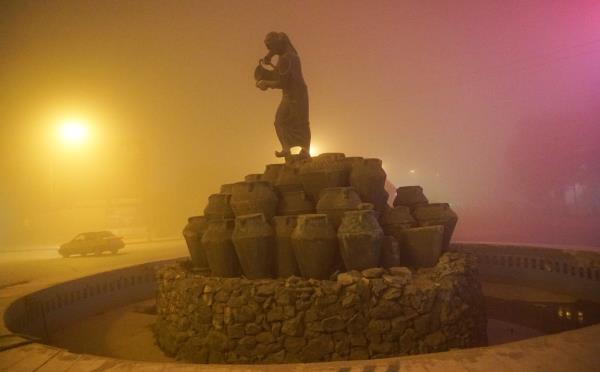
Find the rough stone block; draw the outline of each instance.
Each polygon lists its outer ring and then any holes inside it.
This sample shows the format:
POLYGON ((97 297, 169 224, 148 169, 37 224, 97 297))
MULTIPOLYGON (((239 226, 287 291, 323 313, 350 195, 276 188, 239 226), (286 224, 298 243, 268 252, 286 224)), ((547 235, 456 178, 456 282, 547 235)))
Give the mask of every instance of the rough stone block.
POLYGON ((341 317, 337 316, 331 316, 333 317, 326 318, 321 321, 322 328, 327 332, 332 332, 339 331, 345 328, 345 322, 341 317))
POLYGON ((384 269, 379 267, 373 267, 375 268, 370 268, 363 270, 362 270, 361 274, 366 278, 380 278, 384 273, 384 269))
POLYGON ((231 339, 237 339, 242 338, 245 334, 244 325, 242 324, 237 324, 233 325, 229 325, 227 328, 227 336, 231 339))
POLYGON ((347 359, 383 358, 426 351, 442 351, 454 347, 479 346, 485 338, 485 317, 482 294, 473 264, 467 257, 457 253, 445 253, 433 268, 411 272, 408 268, 400 267, 363 273, 357 271, 341 274, 334 281, 297 278, 255 280, 209 277, 192 272, 180 264, 167 265, 158 271, 157 323, 153 329, 159 346, 167 353, 183 361, 202 363, 260 363, 329 361, 347 359))
POLYGON ((302 337, 286 337, 284 341, 284 346, 285 350, 291 353, 299 353, 305 345, 306 344, 306 340, 302 337))

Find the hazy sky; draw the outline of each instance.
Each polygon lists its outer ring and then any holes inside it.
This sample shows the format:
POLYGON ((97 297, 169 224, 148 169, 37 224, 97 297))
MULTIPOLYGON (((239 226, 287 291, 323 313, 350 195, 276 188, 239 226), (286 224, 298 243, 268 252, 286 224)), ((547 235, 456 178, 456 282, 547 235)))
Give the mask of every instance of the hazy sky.
MULTIPOLYGON (((41 201, 52 190, 66 197, 80 193, 82 198, 163 194, 167 204, 171 197, 177 217, 201 213, 207 196, 223 183, 239 180, 243 175, 262 171, 278 145, 272 124, 281 92, 255 89, 252 73, 257 61, 266 51, 262 40, 268 31, 286 31, 300 55, 309 91, 313 142, 320 152, 331 151, 382 158, 390 180, 397 185, 421 183, 432 199, 466 204, 518 200, 522 164, 530 164, 525 149, 550 143, 547 153, 559 158, 570 157, 572 147, 583 147, 587 157, 600 143, 600 1, 171 1, 18 1, 0 3, 0 143, 3 210, 5 215, 26 214, 44 207, 41 201), (74 115, 89 121, 94 139, 86 150, 67 152, 56 148, 52 134, 58 120, 74 115), (553 137, 574 134, 559 145, 552 148, 553 137)), ((538 148, 536 158, 542 165, 547 150, 538 148)), ((546 187, 531 175, 534 187, 546 187)))

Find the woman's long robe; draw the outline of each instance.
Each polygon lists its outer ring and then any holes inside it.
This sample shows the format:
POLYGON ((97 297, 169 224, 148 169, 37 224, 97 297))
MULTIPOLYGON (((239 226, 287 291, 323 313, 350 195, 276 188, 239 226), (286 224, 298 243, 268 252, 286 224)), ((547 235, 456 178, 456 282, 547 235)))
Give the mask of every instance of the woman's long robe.
POLYGON ((275 71, 277 78, 278 76, 279 86, 282 90, 282 99, 277 110, 275 120, 275 127, 278 138, 284 150, 297 146, 308 149, 310 145, 311 136, 309 124, 309 114, 308 93, 306 85, 302 75, 301 64, 298 55, 292 52, 288 52, 280 56, 275 71))

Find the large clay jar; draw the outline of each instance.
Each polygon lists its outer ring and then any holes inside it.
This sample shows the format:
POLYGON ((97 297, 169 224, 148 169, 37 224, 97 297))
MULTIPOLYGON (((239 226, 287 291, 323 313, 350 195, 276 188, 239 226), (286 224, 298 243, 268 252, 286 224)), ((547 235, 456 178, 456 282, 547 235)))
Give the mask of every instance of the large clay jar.
POLYGON ((423 205, 428 203, 428 200, 424 194, 421 186, 405 186, 397 188, 396 196, 393 203, 394 206, 404 206, 408 207, 412 209, 418 205, 423 205))
POLYGON ((337 236, 331 224, 329 223, 327 215, 323 214, 308 214, 298 216, 297 226, 292 233, 291 237, 295 255, 301 275, 305 278, 326 279, 333 273, 337 248, 337 236))
POLYGON ((361 163, 364 159, 363 157, 353 156, 351 157, 345 157, 343 160, 343 162, 346 168, 348 169, 349 173, 350 174, 355 165, 361 163))
POLYGON ((355 188, 360 197, 364 202, 368 202, 373 204, 376 210, 381 212, 387 204, 387 193, 385 189, 386 174, 382 167, 382 160, 370 158, 355 163, 350 176, 350 185, 355 188))
POLYGON ((232 235, 232 239, 243 274, 250 279, 268 278, 273 276, 275 256, 275 238, 274 231, 265 219, 263 213, 254 214, 239 216, 235 218, 235 227, 232 235))
POLYGON ((421 227, 406 229, 402 231, 402 241, 399 240, 401 260, 403 265, 411 266, 416 268, 427 267, 432 267, 436 265, 441 254, 443 239, 443 227, 438 225, 433 226, 421 227))
POLYGON ((383 239, 381 261, 381 265, 385 268, 396 267, 401 265, 401 255, 398 241, 394 236, 385 235, 383 239))
POLYGON ((298 168, 304 164, 304 163, 312 161, 312 157, 307 157, 303 155, 297 154, 292 154, 294 155, 286 156, 285 158, 285 162, 286 166, 289 166, 298 168))
POLYGON ((204 210, 204 215, 208 221, 227 219, 235 218, 230 203, 231 195, 224 193, 210 195, 208 199, 208 203, 204 210))
POLYGON ((385 234, 393 236, 398 240, 400 240, 400 235, 402 230, 418 226, 417 222, 412 216, 409 208, 404 206, 398 206, 393 208, 386 208, 380 219, 380 224, 385 234))
POLYGON ((230 194, 231 196, 233 184, 231 183, 229 184, 225 184, 221 185, 220 189, 220 193, 225 194, 230 194))
POLYGON ((208 222, 204 216, 194 216, 188 218, 188 223, 183 230, 183 234, 190 254, 192 266, 194 268, 207 268, 208 264, 205 251, 202 245, 201 239, 208 227, 208 222))
POLYGON ((249 182, 256 181, 261 181, 263 176, 263 174, 249 174, 244 177, 244 180, 249 182))
POLYGON ((288 191, 280 194, 279 202, 277 210, 277 215, 283 216, 287 215, 291 215, 310 214, 315 212, 315 206, 313 202, 309 199, 303 191, 288 191))
POLYGON ((227 277, 236 277, 240 275, 240 269, 237 255, 231 238, 235 224, 233 219, 211 220, 207 230, 204 234, 201 241, 206 253, 209 268, 213 276, 227 277))
POLYGON ((294 253, 291 240, 291 236, 293 231, 297 225, 297 216, 293 215, 287 216, 275 216, 273 219, 273 224, 275 232, 276 258, 276 276, 284 278, 294 275, 299 275, 299 271, 297 262, 294 253))
POLYGON ((292 191, 303 191, 302 184, 300 178, 300 171, 298 167, 286 164, 280 171, 277 179, 275 183, 275 189, 280 193, 292 191))
POLYGON ((310 162, 306 162, 300 166, 300 177, 303 188, 308 196, 314 201, 318 201, 321 190, 332 187, 348 186, 349 169, 343 161, 345 157, 343 153, 326 153, 314 158, 310 162))
POLYGON ((282 169, 284 168, 284 164, 270 164, 266 165, 265 170, 262 176, 262 180, 267 181, 274 185, 278 179, 282 169))
POLYGON ((384 233, 380 227, 373 210, 359 210, 346 212, 337 233, 339 243, 339 247, 343 261, 347 270, 362 270, 374 267, 379 267, 384 233))
POLYGON ((358 208, 361 203, 361 199, 355 190, 351 187, 331 187, 322 190, 319 200, 316 206, 317 213, 323 214, 327 214, 331 223, 336 231, 342 222, 342 218, 345 212, 358 209, 358 208))
POLYGON ((235 216, 239 216, 258 213, 263 213, 266 219, 269 220, 275 215, 278 199, 269 182, 263 181, 255 181, 253 182, 239 182, 234 184, 232 188, 231 205, 235 216))
POLYGON ((434 203, 430 204, 416 206, 413 212, 413 214, 420 226, 425 226, 442 225, 444 228, 444 234, 442 251, 447 251, 456 225, 458 220, 458 216, 450 207, 448 203, 434 203))

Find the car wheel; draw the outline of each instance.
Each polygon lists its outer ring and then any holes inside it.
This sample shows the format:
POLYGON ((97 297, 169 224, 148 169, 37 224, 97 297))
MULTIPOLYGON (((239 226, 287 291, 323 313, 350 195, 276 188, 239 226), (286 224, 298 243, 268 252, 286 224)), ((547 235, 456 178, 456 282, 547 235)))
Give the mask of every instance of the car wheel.
POLYGON ((111 254, 112 254, 114 255, 118 253, 118 249, 113 248, 110 250, 111 254))
POLYGON ((70 254, 66 253, 60 253, 63 258, 67 258, 71 255, 70 254))
POLYGON ((99 256, 103 253, 102 252, 101 250, 97 250, 93 253, 97 256, 99 256))

